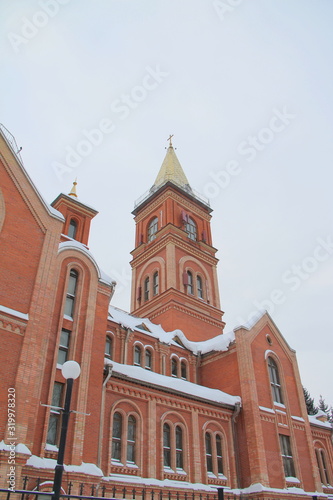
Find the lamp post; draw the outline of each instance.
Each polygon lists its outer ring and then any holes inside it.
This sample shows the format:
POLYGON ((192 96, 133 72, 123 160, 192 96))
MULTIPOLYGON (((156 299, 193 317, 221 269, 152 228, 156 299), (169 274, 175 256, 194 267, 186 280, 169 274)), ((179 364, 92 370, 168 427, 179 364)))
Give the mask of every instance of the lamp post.
POLYGON ((63 464, 68 426, 70 411, 70 405, 74 380, 79 377, 81 369, 79 364, 74 361, 66 361, 62 367, 62 375, 67 380, 67 384, 64 407, 62 413, 62 420, 61 431, 58 454, 57 463, 55 469, 53 489, 53 500, 59 500, 63 472, 64 468, 63 464))

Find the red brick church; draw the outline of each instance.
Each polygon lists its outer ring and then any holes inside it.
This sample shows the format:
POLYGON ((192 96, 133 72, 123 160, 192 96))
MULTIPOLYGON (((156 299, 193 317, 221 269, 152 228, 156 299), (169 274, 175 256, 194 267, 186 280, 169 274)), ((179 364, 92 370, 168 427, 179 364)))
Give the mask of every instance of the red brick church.
POLYGON ((170 498, 212 498, 221 487, 225 493, 256 498, 333 498, 333 463, 332 428, 323 415, 308 417, 295 354, 267 312, 252 324, 240 326, 225 334, 216 271, 217 262, 210 224, 212 211, 209 202, 192 190, 171 143, 152 187, 135 205, 135 247, 132 253, 131 313, 115 308, 111 301, 116 282, 104 274, 88 248, 90 225, 97 211, 78 198, 75 182, 70 194, 60 194, 49 206, 34 186, 18 155, 13 138, 2 130, 0 137, 0 435, 0 488, 7 488, 9 476, 15 474, 15 489, 35 488, 37 478, 40 490, 51 491, 58 448, 65 382, 60 369, 66 360, 75 360, 81 365, 81 374, 74 384, 69 427, 62 485, 64 493, 94 492, 98 496, 125 498, 141 497, 142 491, 170 498), (8 417, 7 407, 15 394, 15 426, 8 417))

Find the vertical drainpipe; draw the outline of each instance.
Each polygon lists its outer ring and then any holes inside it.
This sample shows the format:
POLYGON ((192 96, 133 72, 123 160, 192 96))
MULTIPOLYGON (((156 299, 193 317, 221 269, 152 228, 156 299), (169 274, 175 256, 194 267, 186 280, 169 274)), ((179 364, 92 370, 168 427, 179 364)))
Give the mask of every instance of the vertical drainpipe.
POLYGON ((195 375, 196 377, 195 383, 198 384, 200 384, 200 377, 199 370, 201 363, 201 351, 198 351, 197 354, 196 371, 195 375))
POLYGON ((113 365, 109 363, 108 368, 108 372, 102 386, 102 394, 101 401, 100 416, 101 414, 100 421, 99 437, 98 446, 98 451, 97 464, 100 469, 101 467, 102 443, 103 442, 104 420, 105 399, 106 387, 109 380, 112 374, 113 365))
POLYGON ((128 345, 129 338, 130 336, 131 330, 130 328, 126 328, 126 334, 124 343, 123 360, 123 364, 127 364, 128 345))
POLYGON ((240 490, 241 486, 241 475, 240 471, 239 452, 238 441, 237 437, 236 428, 236 420, 240 412, 241 408, 241 402, 236 402, 234 411, 232 415, 232 427, 233 441, 235 457, 236 474, 237 478, 237 486, 240 490))

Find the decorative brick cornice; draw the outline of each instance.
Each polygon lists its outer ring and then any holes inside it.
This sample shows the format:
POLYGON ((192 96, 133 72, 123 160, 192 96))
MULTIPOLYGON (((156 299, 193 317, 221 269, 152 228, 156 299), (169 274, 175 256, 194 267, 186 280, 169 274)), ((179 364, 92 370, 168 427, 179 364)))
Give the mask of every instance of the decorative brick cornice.
POLYGON ((1 315, 0 316, 0 328, 9 332, 21 335, 24 335, 26 328, 27 325, 24 323, 13 319, 9 319, 8 317, 1 315))
POLYGON ((209 221, 211 220, 211 215, 207 214, 205 210, 199 208, 195 202, 192 202, 186 198, 186 194, 184 194, 184 197, 176 193, 176 192, 169 188, 152 202, 147 205, 135 218, 138 223, 142 220, 154 210, 158 207, 168 199, 171 199, 179 203, 193 213, 194 213, 203 218, 204 220, 209 221))

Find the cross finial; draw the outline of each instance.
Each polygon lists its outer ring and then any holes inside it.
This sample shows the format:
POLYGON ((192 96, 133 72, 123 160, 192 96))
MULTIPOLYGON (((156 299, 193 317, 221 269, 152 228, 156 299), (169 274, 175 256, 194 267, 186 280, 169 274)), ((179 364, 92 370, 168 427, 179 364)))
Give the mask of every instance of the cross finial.
POLYGON ((171 133, 167 140, 169 141, 169 147, 172 147, 172 137, 175 135, 172 134, 171 136, 171 133))

